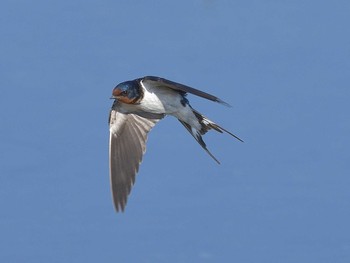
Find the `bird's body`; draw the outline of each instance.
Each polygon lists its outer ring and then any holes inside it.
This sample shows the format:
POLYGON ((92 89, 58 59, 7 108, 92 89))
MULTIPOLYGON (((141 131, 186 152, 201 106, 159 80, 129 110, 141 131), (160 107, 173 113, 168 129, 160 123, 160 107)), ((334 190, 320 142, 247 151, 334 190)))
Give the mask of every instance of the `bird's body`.
POLYGON ((156 123, 166 115, 171 115, 177 118, 185 127, 197 141, 216 162, 220 163, 208 150, 201 136, 205 134, 208 130, 213 129, 221 133, 225 132, 240 140, 238 137, 211 121, 191 107, 186 97, 186 93, 191 93, 204 98, 224 104, 228 104, 218 98, 209 94, 178 83, 157 77, 148 76, 146 77, 124 82, 119 84, 114 88, 112 97, 115 101, 112 107, 109 120, 110 126, 110 173, 112 190, 115 207, 117 211, 124 210, 128 195, 134 182, 137 171, 146 147, 147 134, 156 123))
POLYGON ((200 125, 197 119, 193 113, 192 109, 187 102, 187 100, 183 95, 178 92, 166 87, 161 88, 150 85, 144 84, 142 80, 138 81, 140 82, 136 82, 142 90, 142 100, 135 104, 128 104, 126 103, 122 104, 122 108, 127 112, 131 113, 132 112, 140 113, 140 112, 157 114, 172 115, 178 119, 183 121, 200 130, 200 125))

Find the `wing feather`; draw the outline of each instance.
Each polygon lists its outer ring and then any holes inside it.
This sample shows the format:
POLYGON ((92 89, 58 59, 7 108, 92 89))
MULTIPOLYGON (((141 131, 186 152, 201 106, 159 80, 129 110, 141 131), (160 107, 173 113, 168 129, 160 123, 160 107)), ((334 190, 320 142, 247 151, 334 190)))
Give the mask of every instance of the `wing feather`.
POLYGON ((215 96, 197 89, 188 86, 175 82, 162 78, 154 76, 147 76, 139 80, 145 85, 148 85, 161 87, 165 87, 186 93, 190 93, 203 98, 229 106, 231 106, 230 105, 219 98, 215 96))
POLYGON ((118 211, 124 211, 127 201, 128 196, 135 181, 136 174, 146 149, 146 142, 148 133, 163 116, 162 115, 156 116, 152 119, 145 118, 136 114, 128 114, 118 111, 118 107, 114 107, 110 113, 110 141, 109 145, 110 167, 110 174, 111 188, 115 209, 118 211))

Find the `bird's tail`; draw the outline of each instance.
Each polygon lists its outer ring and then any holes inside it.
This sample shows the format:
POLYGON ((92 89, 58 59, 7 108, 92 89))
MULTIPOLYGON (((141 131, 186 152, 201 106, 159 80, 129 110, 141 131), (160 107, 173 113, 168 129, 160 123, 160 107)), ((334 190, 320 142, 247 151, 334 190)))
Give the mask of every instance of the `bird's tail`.
POLYGON ((208 150, 206 145, 204 141, 203 140, 202 136, 210 130, 212 129, 217 131, 221 133, 225 132, 240 141, 242 142, 244 141, 237 136, 213 122, 203 115, 196 111, 196 110, 192 109, 194 114, 198 120, 201 125, 201 129, 197 130, 187 123, 183 121, 179 120, 189 132, 196 140, 207 153, 219 164, 221 164, 220 163, 212 153, 208 150))

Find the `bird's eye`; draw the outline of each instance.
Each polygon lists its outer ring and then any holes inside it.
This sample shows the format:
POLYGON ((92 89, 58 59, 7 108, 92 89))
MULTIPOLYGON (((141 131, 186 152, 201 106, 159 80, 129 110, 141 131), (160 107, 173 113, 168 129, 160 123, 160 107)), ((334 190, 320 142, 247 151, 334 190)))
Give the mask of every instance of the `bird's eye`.
POLYGON ((122 95, 124 96, 128 94, 127 90, 125 90, 121 92, 121 96, 122 95))

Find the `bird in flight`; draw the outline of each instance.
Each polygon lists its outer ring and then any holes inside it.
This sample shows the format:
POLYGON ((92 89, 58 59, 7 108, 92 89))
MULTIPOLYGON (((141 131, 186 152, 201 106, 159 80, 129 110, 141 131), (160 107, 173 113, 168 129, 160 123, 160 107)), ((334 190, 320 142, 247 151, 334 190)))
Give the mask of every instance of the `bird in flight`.
POLYGON ((227 103, 215 96, 179 83, 174 82, 163 78, 151 76, 144 77, 120 83, 113 90, 111 98, 115 100, 111 109, 109 117, 110 138, 109 145, 110 173, 111 188, 114 204, 116 211, 124 211, 128 198, 141 162, 146 149, 146 142, 148 133, 155 125, 159 121, 167 115, 175 116, 207 153, 218 163, 220 163, 208 149, 202 137, 207 131, 212 129, 221 133, 227 133, 240 141, 241 139, 212 121, 191 107, 186 95, 190 93, 209 100, 229 106, 227 103))

